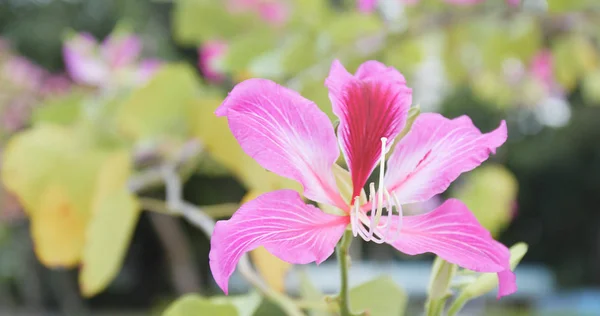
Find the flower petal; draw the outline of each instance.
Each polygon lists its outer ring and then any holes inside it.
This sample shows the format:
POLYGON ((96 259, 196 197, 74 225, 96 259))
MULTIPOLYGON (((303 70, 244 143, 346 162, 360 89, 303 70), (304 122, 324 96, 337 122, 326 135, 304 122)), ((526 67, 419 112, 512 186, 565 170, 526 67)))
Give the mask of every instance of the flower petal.
POLYGON ((101 51, 103 56, 112 68, 120 68, 132 64, 137 59, 141 52, 142 48, 142 43, 141 39, 134 35, 128 34, 118 34, 109 36, 104 40, 101 46, 101 51))
POLYGON ((242 255, 260 246, 264 246, 270 253, 285 261, 295 264, 306 264, 312 262, 321 263, 333 253, 336 244, 341 237, 349 221, 348 216, 337 216, 328 214, 311 205, 305 204, 298 193, 292 190, 280 190, 264 194, 242 206, 229 220, 217 222, 211 240, 211 248, 209 256, 211 271, 217 283, 225 293, 228 293, 228 281, 242 255))
POLYGON ((69 74, 73 80, 79 83, 95 86, 100 85, 108 80, 108 68, 100 58, 97 49, 97 42, 92 35, 85 33, 81 33, 66 42, 63 47, 63 55, 66 68, 69 74))
POLYGON ((405 254, 416 255, 428 252, 432 252, 445 260, 471 270, 479 272, 497 272, 499 279, 499 296, 507 295, 516 291, 515 275, 510 271, 510 254, 508 248, 493 239, 488 231, 480 225, 475 217, 462 202, 456 199, 450 199, 432 212, 420 215, 404 217, 399 237, 396 241, 389 243, 394 247, 405 254))
POLYGON ((357 7, 360 12, 366 13, 370 13, 374 11, 376 7, 377 3, 377 0, 358 0, 357 3, 357 7))
POLYGON ((353 187, 353 198, 359 194, 381 155, 381 138, 385 137, 391 141, 403 130, 412 100, 412 90, 405 85, 402 76, 392 68, 386 68, 383 64, 373 61, 367 62, 360 66, 355 76, 349 78, 345 70, 338 61, 334 61, 329 76, 326 81, 333 107, 333 111, 340 120, 338 135, 343 152, 352 175, 353 187))
POLYGON ((245 152, 265 168, 280 175, 300 182, 304 187, 306 197, 318 202, 325 203, 347 209, 346 205, 339 194, 331 168, 340 154, 332 125, 327 116, 312 102, 304 98, 296 92, 283 87, 271 81, 263 79, 249 79, 237 85, 215 113, 219 116, 227 116, 231 131, 245 152))
POLYGON ((496 149, 504 143, 507 137, 507 132, 504 120, 497 129, 487 134, 482 134, 466 115, 452 120, 438 114, 426 113, 418 116, 410 131, 397 145, 389 160, 385 182, 388 190, 395 193, 402 204, 425 201, 446 190, 451 183, 462 173, 472 170, 488 158, 496 149))
POLYGON ((374 79, 378 79, 382 80, 391 81, 399 84, 406 85, 406 81, 403 75, 399 72, 393 67, 387 67, 382 63, 374 60, 370 60, 360 65, 356 72, 355 76, 359 79, 363 80, 374 79))

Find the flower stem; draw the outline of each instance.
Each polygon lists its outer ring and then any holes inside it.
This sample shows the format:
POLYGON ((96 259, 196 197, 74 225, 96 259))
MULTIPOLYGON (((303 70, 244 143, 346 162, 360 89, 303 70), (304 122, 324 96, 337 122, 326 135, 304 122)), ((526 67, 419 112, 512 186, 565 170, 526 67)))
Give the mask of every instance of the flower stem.
POLYGON ((341 273, 341 287, 340 292, 338 298, 341 316, 357 316, 357 314, 352 313, 350 309, 349 295, 348 276, 349 263, 350 258, 349 253, 349 249, 353 236, 351 230, 346 230, 343 236, 341 241, 338 245, 336 249, 336 253, 337 255, 341 273))

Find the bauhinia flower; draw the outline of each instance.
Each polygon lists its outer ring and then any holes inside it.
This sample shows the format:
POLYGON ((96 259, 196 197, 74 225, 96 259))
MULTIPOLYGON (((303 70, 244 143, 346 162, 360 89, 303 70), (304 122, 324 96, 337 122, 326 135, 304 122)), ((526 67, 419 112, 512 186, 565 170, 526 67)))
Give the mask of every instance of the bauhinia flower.
POLYGON ((151 59, 139 60, 142 47, 141 41, 137 36, 129 34, 111 34, 100 45, 90 33, 79 33, 66 41, 63 48, 63 55, 68 73, 73 80, 81 84, 99 87, 105 87, 113 85, 123 85, 134 86, 146 82, 155 72, 161 64, 158 60, 151 59))
POLYGON ((245 152, 266 169, 303 184, 305 197, 320 204, 327 204, 338 209, 339 214, 325 213, 315 206, 305 203, 295 190, 279 190, 264 194, 246 203, 228 220, 217 222, 211 241, 210 266, 215 280, 224 292, 228 293, 228 281, 242 255, 261 245, 274 255, 293 264, 321 263, 329 257, 346 229, 351 229, 354 235, 376 243, 387 243, 405 254, 414 255, 431 252, 450 262, 474 271, 498 273, 499 282, 498 298, 516 291, 515 277, 509 267, 509 250, 491 237, 462 202, 452 198, 430 212, 413 216, 403 216, 402 204, 425 201, 442 192, 462 173, 474 169, 490 156, 508 138, 505 123, 490 133, 481 133, 466 116, 450 120, 436 113, 425 113, 417 117, 409 132, 398 141, 386 165, 385 158, 395 139, 404 130, 412 100, 412 90, 407 87, 405 79, 397 70, 375 61, 364 62, 353 76, 338 61, 334 61, 326 82, 334 111, 340 122, 336 133, 327 116, 313 103, 295 92, 268 80, 250 79, 238 84, 216 111, 217 116, 226 116, 231 130, 245 152), (334 175, 340 147, 347 163, 351 180, 352 194, 344 197, 334 175), (370 182, 368 200, 363 187, 378 164, 378 188, 370 182))

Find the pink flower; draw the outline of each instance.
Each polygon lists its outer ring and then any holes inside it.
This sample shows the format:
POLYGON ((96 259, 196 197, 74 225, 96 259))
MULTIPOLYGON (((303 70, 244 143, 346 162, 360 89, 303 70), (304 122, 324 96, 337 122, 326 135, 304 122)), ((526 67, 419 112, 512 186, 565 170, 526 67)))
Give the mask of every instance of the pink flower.
POLYGON ((91 34, 81 33, 68 40, 63 47, 63 54, 67 70, 73 80, 81 84, 100 87, 104 87, 113 84, 141 84, 148 80, 154 73, 158 67, 158 62, 154 60, 143 60, 138 64, 139 56, 142 48, 140 39, 133 35, 125 34, 108 36, 100 45, 91 34), (153 67, 146 67, 149 63, 153 67))
POLYGON ((210 265, 215 280, 224 292, 228 293, 228 281, 242 255, 261 245, 280 259, 294 264, 321 263, 330 256, 347 227, 351 228, 354 235, 378 243, 388 243, 403 253, 414 255, 431 252, 448 261, 474 271, 499 273, 499 297, 516 292, 515 276, 510 270, 508 248, 493 239, 461 201, 450 199, 431 212, 413 216, 403 216, 402 204, 425 201, 444 191, 462 173, 476 168, 506 140, 507 133, 504 121, 496 130, 486 134, 481 133, 466 116, 450 120, 436 113, 420 114, 409 133, 399 141, 389 159, 385 173, 385 156, 395 138, 404 128, 412 98, 412 90, 406 86, 405 78, 395 69, 374 61, 364 62, 353 76, 338 61, 334 61, 326 82, 334 112, 341 121, 336 134, 327 116, 312 102, 293 91, 266 79, 249 79, 237 85, 216 112, 217 116, 226 116, 232 132, 245 152, 266 169, 302 183, 305 198, 337 207, 342 215, 329 214, 303 202, 297 191, 279 190, 264 194, 244 204, 229 220, 217 222, 211 242, 210 265), (331 169, 339 157, 339 145, 346 160, 352 180, 353 194, 343 199, 331 169), (368 201, 363 188, 378 162, 380 166, 378 191, 371 182, 368 201))
POLYGON ((266 22, 274 26, 281 26, 289 19, 290 13, 289 9, 285 2, 281 0, 227 0, 226 5, 230 13, 245 13, 249 12, 258 16, 266 22))
POLYGON ((225 78, 225 76, 219 68, 215 65, 218 60, 222 58, 226 54, 228 45, 225 41, 215 40, 204 42, 198 50, 199 59, 198 62, 198 66, 200 70, 207 80, 216 83, 222 82, 225 78))
POLYGON ((531 74, 538 80, 542 83, 547 92, 551 91, 554 84, 554 78, 552 64, 552 53, 548 50, 542 50, 535 55, 531 63, 530 70, 531 74))

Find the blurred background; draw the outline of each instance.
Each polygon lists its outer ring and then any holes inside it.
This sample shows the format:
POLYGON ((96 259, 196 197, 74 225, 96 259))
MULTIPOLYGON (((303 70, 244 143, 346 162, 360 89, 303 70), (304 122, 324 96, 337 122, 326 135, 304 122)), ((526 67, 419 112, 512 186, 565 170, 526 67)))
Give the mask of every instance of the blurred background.
MULTIPOLYGON (((0 189, 0 315, 159 315, 168 303, 184 293, 219 294, 208 268, 209 238, 181 216, 170 216, 160 169, 166 165, 173 166, 183 181, 182 197, 216 219, 228 218, 243 199, 290 184, 262 169, 241 151, 223 120, 212 114, 234 84, 250 77, 270 78, 314 101, 335 121, 323 83, 333 59, 340 59, 350 71, 369 58, 395 67, 405 75, 422 112, 439 112, 450 118, 467 113, 481 130, 487 132, 506 119, 510 137, 504 146, 478 169, 462 176, 443 196, 409 208, 411 213, 429 211, 450 195, 464 200, 484 225, 506 246, 525 241, 530 248, 517 270, 520 292, 499 302, 487 296, 469 303, 463 315, 600 315, 600 2, 593 0, 393 0, 367 1, 341 0, 102 0, 0 0, 0 159, 3 185, 0 189)), ((389 247, 354 241, 352 285, 384 274, 391 275, 410 297, 407 315, 418 315, 425 296, 432 257, 404 257, 389 247)), ((335 292, 338 284, 336 262, 325 262, 322 266, 290 267, 257 250, 251 256, 257 270, 274 286, 298 295, 306 277, 323 293, 335 292)), ((250 287, 235 274, 231 290, 242 294, 250 287)), ((254 315, 279 315, 264 302, 254 315)))

